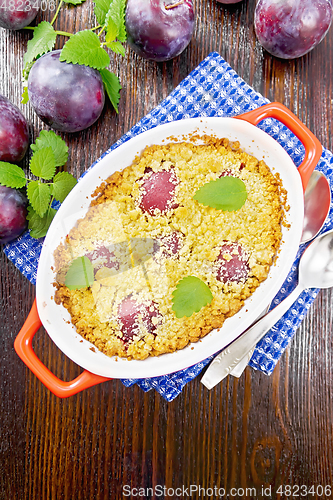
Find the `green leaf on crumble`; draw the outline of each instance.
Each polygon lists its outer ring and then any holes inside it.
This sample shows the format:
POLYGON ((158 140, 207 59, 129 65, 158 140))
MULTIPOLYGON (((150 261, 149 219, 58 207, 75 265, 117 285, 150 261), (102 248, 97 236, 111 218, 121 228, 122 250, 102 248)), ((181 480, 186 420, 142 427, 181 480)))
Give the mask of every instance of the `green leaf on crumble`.
POLYGON ((17 189, 22 188, 26 185, 26 179, 24 171, 16 165, 9 163, 0 161, 0 184, 8 187, 17 189))
POLYGON ((209 182, 205 184, 197 190, 193 198, 203 205, 220 210, 229 211, 235 211, 240 209, 244 204, 247 198, 246 186, 242 180, 236 177, 230 176, 225 176, 209 182))
POLYGON ((172 300, 173 304, 172 309, 174 311, 177 318, 181 318, 185 316, 189 317, 195 312, 197 312, 212 301, 213 296, 208 286, 203 281, 196 277, 192 276, 188 276, 179 281, 175 289, 172 294, 173 298, 172 300))
POLYGON ((37 57, 42 55, 52 50, 55 44, 57 35, 54 29, 51 24, 45 21, 43 21, 34 28, 33 38, 28 41, 26 54, 25 52, 23 59, 24 66, 33 61, 37 57))
POLYGON ((100 70, 100 75, 101 74, 105 89, 112 104, 118 114, 118 105, 120 98, 120 94, 121 86, 118 77, 107 69, 102 69, 104 70, 100 70))
POLYGON ((27 187, 27 195, 30 203, 35 212, 41 217, 45 215, 49 207, 50 199, 51 199, 50 186, 47 184, 36 181, 30 181, 27 187))
POLYGON ((51 195, 58 201, 62 203, 69 193, 77 183, 77 180, 70 173, 66 172, 58 172, 55 176, 51 185, 51 195))
POLYGON ((56 166, 55 157, 51 146, 47 146, 42 148, 35 151, 32 156, 30 162, 30 169, 32 174, 45 180, 50 180, 54 175, 56 170, 56 166))
POLYGON ((67 162, 68 156, 68 148, 64 140, 59 136, 52 131, 42 130, 38 138, 36 139, 35 144, 31 144, 31 148, 35 153, 39 150, 47 147, 51 147, 54 155, 55 161, 55 167, 62 166, 67 162))
POLYGON ((71 264, 66 274, 65 281, 65 285, 71 290, 73 290, 88 287, 92 285, 94 281, 94 270, 91 261, 86 256, 82 256, 75 259, 71 264))
POLYGON ((110 63, 110 58, 108 54, 101 46, 100 40, 97 34, 89 30, 83 30, 72 36, 65 44, 60 55, 60 61, 64 61, 70 63, 84 65, 100 70, 106 68, 110 63))

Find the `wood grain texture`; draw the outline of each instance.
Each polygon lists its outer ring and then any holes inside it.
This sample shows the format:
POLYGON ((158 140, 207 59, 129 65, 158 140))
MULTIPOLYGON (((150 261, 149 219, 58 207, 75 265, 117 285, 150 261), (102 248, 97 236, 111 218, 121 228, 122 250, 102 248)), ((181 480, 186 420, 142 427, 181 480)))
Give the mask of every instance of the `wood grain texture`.
MULTIPOLYGON (((145 393, 137 387, 125 388, 121 382, 114 380, 89 389, 68 399, 61 400, 52 395, 21 362, 14 352, 13 342, 29 311, 34 298, 34 289, 0 250, 0 323, 2 354, 0 369, 0 500, 90 500, 123 499, 123 485, 133 488, 189 488, 191 484, 205 488, 244 488, 232 498, 270 498, 261 494, 263 488, 271 488, 271 498, 286 498, 275 493, 280 485, 333 485, 333 347, 332 290, 321 292, 271 377, 247 368, 239 380, 230 377, 211 391, 202 386, 199 377, 187 385, 179 397, 169 404, 154 391, 145 393)), ((110 68, 118 74, 123 86, 118 116, 108 104, 97 123, 82 133, 63 135, 69 146, 68 170, 78 177, 98 157, 173 90, 211 51, 218 51, 241 77, 267 98, 284 103, 315 133, 325 147, 332 149, 332 125, 333 29, 309 55, 294 61, 277 60, 266 53, 256 40, 253 28, 255 0, 245 0, 236 6, 224 6, 213 0, 195 0, 197 22, 194 36, 188 48, 175 60, 157 64, 141 59, 127 48, 125 58, 112 57, 110 68)), ((20 105, 22 59, 31 33, 6 31, 0 28, 0 93, 10 98, 24 113, 29 123, 31 140, 45 127, 28 105, 20 105)), ((60 353, 42 328, 33 342, 38 356, 56 375, 65 380, 73 379, 82 370, 60 353)), ((94 24, 92 2, 88 0, 81 7, 63 7, 55 25, 58 29, 74 31, 94 24)), ((185 493, 179 496, 150 494, 149 489, 144 499, 187 498, 185 493)), ((53 12, 45 11, 37 19, 51 20, 53 12)), ((193 491, 191 498, 200 500, 210 497, 193 491)), ((319 494, 304 498, 329 498, 319 494)), ((20 163, 27 169, 28 157, 20 163)))

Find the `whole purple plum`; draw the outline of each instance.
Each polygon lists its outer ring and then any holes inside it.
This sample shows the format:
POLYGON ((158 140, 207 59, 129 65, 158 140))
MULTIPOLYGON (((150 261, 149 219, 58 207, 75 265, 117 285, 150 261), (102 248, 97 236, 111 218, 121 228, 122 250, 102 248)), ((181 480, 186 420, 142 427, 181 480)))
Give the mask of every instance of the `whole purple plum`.
POLYGON ((325 36, 332 22, 333 12, 332 0, 259 0, 256 6, 254 24, 257 37, 262 46, 271 54, 277 57, 285 59, 292 59, 302 56, 312 50, 325 36))
POLYGON ((15 163, 20 161, 24 156, 27 150, 29 142, 29 135, 27 123, 23 115, 18 108, 5 97, 0 95, 0 161, 15 163))
POLYGON ((30 71, 28 79, 28 93, 31 104, 39 118, 52 128, 64 132, 76 132, 90 127, 100 116, 104 106, 105 100, 104 88, 101 75, 98 71, 87 66, 63 62, 59 60, 61 50, 47 53, 37 60, 30 71))
POLYGON ((3 0, 0 10, 0 27, 13 30, 18 30, 23 28, 27 26, 34 20, 38 13, 40 9, 41 0, 3 0))
POLYGON ((127 0, 126 15, 125 19, 129 45, 141 57, 159 62, 170 60, 180 54, 187 46, 191 40, 195 25, 193 4, 192 0, 127 0))
POLYGON ((0 186, 0 244, 8 243, 18 237, 27 227, 27 222, 26 218, 27 214, 27 199, 21 192, 15 189, 1 185, 0 186))

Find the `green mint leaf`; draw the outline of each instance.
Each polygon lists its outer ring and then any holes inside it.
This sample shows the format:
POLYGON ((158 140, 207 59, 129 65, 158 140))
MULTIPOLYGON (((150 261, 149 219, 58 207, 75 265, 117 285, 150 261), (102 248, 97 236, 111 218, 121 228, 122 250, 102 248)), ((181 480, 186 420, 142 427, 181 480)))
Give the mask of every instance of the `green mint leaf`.
POLYGON ((111 3, 105 18, 106 28, 107 34, 111 37, 106 40, 110 42, 118 38, 118 40, 122 42, 126 41, 125 14, 126 0, 113 0, 111 3))
POLYGON ((66 197, 72 189, 77 183, 77 181, 70 173, 66 172, 60 172, 55 175, 53 180, 53 184, 51 186, 51 194, 58 202, 63 202, 66 197))
POLYGON ((28 87, 28 79, 31 68, 39 57, 37 55, 36 59, 26 64, 22 72, 22 78, 21 80, 23 84, 22 103, 22 104, 26 104, 29 100, 28 87))
POLYGON ((193 198, 202 204, 219 210, 230 211, 239 210, 244 204, 247 198, 247 194, 246 187, 243 181, 238 178, 231 176, 225 176, 207 183, 197 190, 193 198))
POLYGON ((47 146, 37 150, 33 154, 30 161, 30 169, 32 174, 45 180, 50 180, 54 176, 56 169, 55 155, 54 154, 51 146, 47 146))
POLYGON ((19 167, 10 163, 0 161, 0 184, 9 187, 18 189, 23 188, 26 184, 26 179, 24 171, 19 167))
POLYGON ((106 44, 109 48, 109 45, 110 43, 115 41, 117 37, 119 31, 116 25, 113 21, 112 18, 110 18, 107 23, 106 28, 106 37, 105 35, 106 44))
POLYGON ((81 4, 85 2, 85 0, 63 0, 64 3, 70 4, 77 5, 81 4))
POLYGON ((94 0, 95 5, 94 7, 94 11, 98 24, 103 25, 105 24, 106 16, 109 10, 110 6, 110 4, 112 0, 94 0))
POLYGON ((115 4, 114 6, 117 18, 119 21, 118 28, 119 26, 119 32, 117 38, 120 42, 125 42, 127 39, 127 33, 125 23, 126 0, 114 0, 113 4, 115 4))
POLYGON ((106 43, 107 47, 111 49, 113 52, 122 55, 124 58, 125 54, 125 49, 123 45, 119 42, 118 41, 114 42, 106 43))
POLYGON ((22 82, 24 87, 27 87, 28 85, 28 79, 30 71, 35 62, 39 59, 40 56, 37 56, 35 60, 32 61, 27 63, 22 71, 22 82))
POLYGON ((44 54, 52 50, 55 44, 57 35, 54 29, 51 24, 45 21, 40 22, 34 29, 33 38, 28 41, 26 54, 25 52, 23 60, 25 66, 33 61, 36 57, 44 54))
POLYGON ((22 94, 22 98, 21 102, 22 104, 26 104, 29 101, 28 88, 29 87, 25 86, 22 94))
POLYGON ((113 106, 118 114, 118 105, 120 98, 120 94, 121 86, 118 77, 113 73, 106 69, 102 69, 104 70, 100 70, 100 74, 101 74, 105 89, 113 106))
POLYGON ((184 316, 190 317, 194 312, 198 312, 203 307, 211 302, 213 298, 213 296, 208 286, 203 281, 196 277, 192 276, 188 276, 178 282, 176 288, 173 292, 173 303, 172 310, 174 311, 177 318, 181 318, 184 316))
POLYGON ((72 36, 65 44, 60 55, 60 61, 65 61, 69 63, 84 65, 100 70, 107 67, 110 63, 110 58, 106 51, 101 46, 100 40, 97 34, 87 30, 83 30, 72 36))
POLYGON ((94 281, 94 270, 92 264, 86 256, 75 258, 71 264, 66 274, 65 281, 65 285, 71 290, 83 288, 88 287, 92 285, 94 281))
POLYGON ((30 181, 27 187, 27 193, 29 201, 32 207, 39 216, 42 217, 45 215, 49 207, 51 196, 50 189, 50 185, 36 181, 30 181))
POLYGON ((59 136, 52 131, 42 130, 38 138, 36 139, 35 144, 31 144, 31 148, 35 153, 39 150, 47 147, 51 147, 54 155, 55 161, 55 167, 62 166, 67 162, 68 156, 68 148, 64 140, 59 136))
POLYGON ((32 207, 30 204, 28 207, 28 212, 27 216, 28 222, 28 227, 30 230, 30 236, 37 239, 45 236, 54 217, 57 211, 49 206, 44 216, 42 217, 39 216, 32 207))

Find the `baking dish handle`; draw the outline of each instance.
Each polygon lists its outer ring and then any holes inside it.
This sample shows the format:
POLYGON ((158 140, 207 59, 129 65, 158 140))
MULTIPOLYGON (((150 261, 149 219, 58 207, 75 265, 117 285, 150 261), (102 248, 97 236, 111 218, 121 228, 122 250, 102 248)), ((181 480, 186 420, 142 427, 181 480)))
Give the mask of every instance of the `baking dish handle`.
POLYGON ((241 115, 236 116, 236 118, 244 120, 254 125, 267 118, 274 118, 280 121, 291 130, 302 143, 305 149, 305 156, 298 170, 300 174, 304 192, 310 177, 318 162, 322 154, 322 147, 320 142, 310 130, 286 107, 280 103, 272 102, 257 108, 241 115))
POLYGON ((86 370, 73 380, 69 382, 62 381, 53 374, 40 360, 35 353, 32 347, 32 341, 34 336, 42 325, 39 317, 35 300, 28 316, 23 326, 15 340, 14 345, 15 350, 18 355, 27 366, 37 377, 52 393, 61 398, 68 397, 73 395, 85 389, 111 379, 96 375, 86 370))

